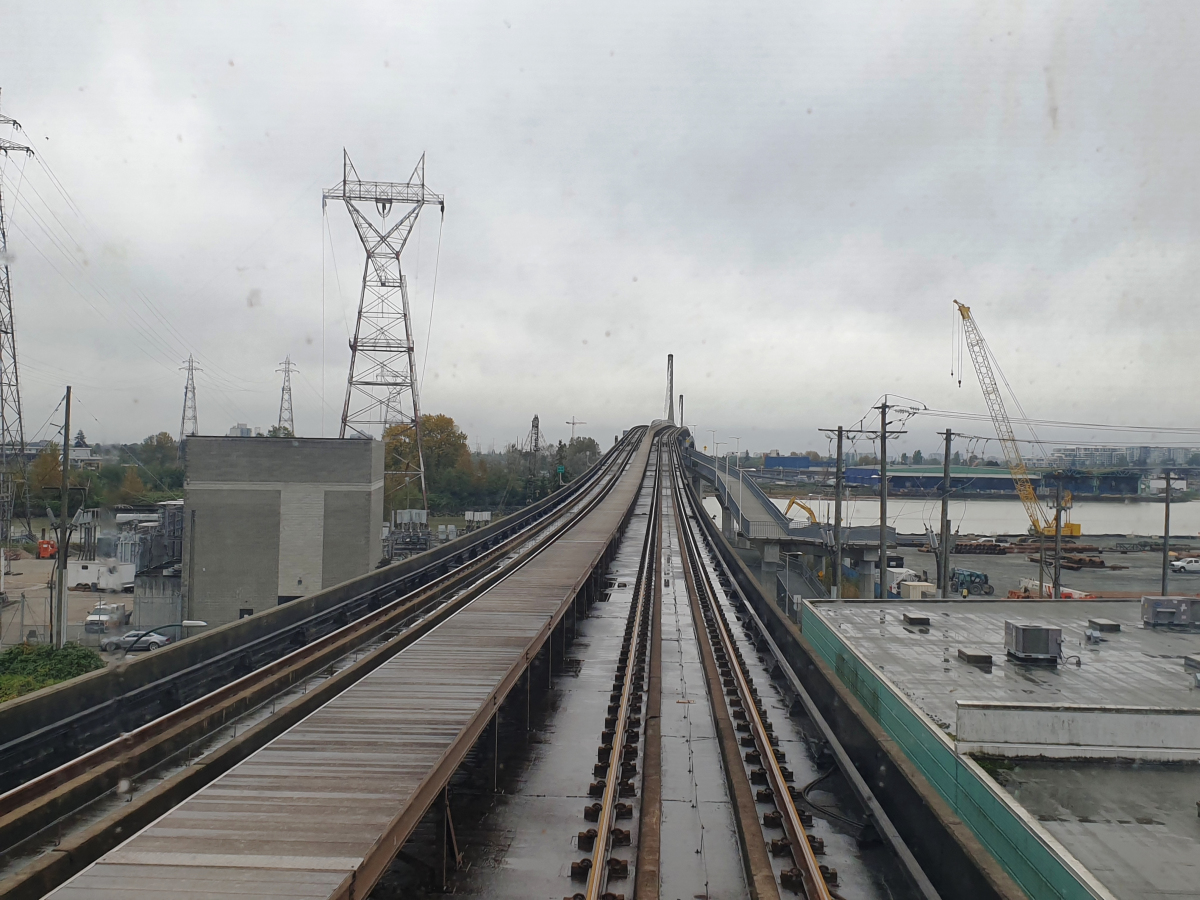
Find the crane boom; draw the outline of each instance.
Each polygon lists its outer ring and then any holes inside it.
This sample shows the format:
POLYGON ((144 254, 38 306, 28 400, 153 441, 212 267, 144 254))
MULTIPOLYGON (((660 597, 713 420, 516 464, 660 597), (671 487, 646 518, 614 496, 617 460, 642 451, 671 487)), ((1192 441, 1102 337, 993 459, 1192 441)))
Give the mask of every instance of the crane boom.
POLYGON ((1053 525, 1042 518, 1042 511, 1014 434, 992 366, 987 345, 972 315, 969 307, 955 300, 955 304, 962 318, 966 343, 979 380, 990 415, 992 419, 1019 497, 1037 533, 1044 534, 1053 530, 1053 525))

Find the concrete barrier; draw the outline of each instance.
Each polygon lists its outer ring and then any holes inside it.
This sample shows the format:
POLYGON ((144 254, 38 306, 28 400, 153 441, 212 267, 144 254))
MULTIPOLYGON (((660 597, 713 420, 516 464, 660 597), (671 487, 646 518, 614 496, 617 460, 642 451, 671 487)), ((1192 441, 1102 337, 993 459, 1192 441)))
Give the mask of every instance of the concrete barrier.
POLYGON ((359 607, 373 599, 384 602, 403 595, 482 553, 559 506, 592 481, 612 457, 627 444, 623 439, 579 478, 540 501, 490 525, 427 552, 238 621, 218 627, 166 647, 0 704, 0 791, 7 790, 67 760, 219 686, 345 623, 339 607, 354 600, 359 607))
POLYGON ((958 701, 955 734, 958 752, 1002 757, 1077 758, 1180 762, 1200 762, 1200 708, 1127 707, 1037 703, 1010 703, 979 701, 958 701))

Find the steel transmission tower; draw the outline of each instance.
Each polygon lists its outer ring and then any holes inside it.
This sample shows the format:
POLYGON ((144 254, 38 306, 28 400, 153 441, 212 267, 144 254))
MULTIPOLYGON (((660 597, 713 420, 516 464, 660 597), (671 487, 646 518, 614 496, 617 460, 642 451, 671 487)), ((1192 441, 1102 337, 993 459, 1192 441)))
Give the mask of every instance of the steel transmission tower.
POLYGON ((295 431, 293 413, 291 382, 290 375, 297 368, 290 362, 290 355, 288 355, 276 371, 284 373, 278 424, 278 428, 282 433, 285 429, 288 435, 295 436, 295 431))
POLYGON ((187 375, 184 394, 179 443, 181 448, 185 437, 199 434, 196 404, 196 391, 194 381, 194 373, 201 370, 196 366, 193 358, 190 354, 180 371, 186 371, 187 375))
MULTIPOLYGON (((25 448, 10 280, 7 251, 7 239, 2 190, 0 186, 0 521, 1 537, 6 541, 9 537, 14 503, 17 490, 18 476, 25 470, 25 448)), ((6 157, 13 152, 24 153, 32 157, 33 151, 28 147, 0 137, 0 150, 6 157)), ((9 125, 15 130, 20 130, 19 122, 0 114, 0 126, 9 125)), ((0 568, 7 565, 6 560, 0 560, 0 568)))
POLYGON ((406 283, 399 258, 425 204, 437 203, 444 217, 444 197, 426 189, 423 154, 407 183, 362 181, 344 150, 344 173, 342 182, 323 193, 323 201, 343 200, 367 253, 354 336, 350 344, 351 360, 339 437, 372 437, 376 427, 382 432, 395 425, 402 431, 412 430, 412 449, 393 474, 403 475, 402 486, 419 480, 426 509, 428 505, 421 442, 419 386, 415 365, 415 349, 406 283), (395 206, 399 206, 398 219, 389 228, 387 221, 395 206), (380 225, 376 226, 367 215, 372 203, 380 225))

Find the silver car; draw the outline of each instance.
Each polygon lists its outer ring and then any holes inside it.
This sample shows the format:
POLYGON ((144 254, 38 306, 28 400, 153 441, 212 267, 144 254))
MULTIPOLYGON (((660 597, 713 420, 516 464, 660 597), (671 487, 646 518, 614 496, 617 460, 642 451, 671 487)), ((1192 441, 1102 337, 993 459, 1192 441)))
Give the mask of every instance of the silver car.
POLYGON ((106 652, 114 652, 122 649, 126 652, 152 651, 171 643, 173 639, 153 631, 132 631, 119 636, 107 638, 100 645, 102 650, 106 652))

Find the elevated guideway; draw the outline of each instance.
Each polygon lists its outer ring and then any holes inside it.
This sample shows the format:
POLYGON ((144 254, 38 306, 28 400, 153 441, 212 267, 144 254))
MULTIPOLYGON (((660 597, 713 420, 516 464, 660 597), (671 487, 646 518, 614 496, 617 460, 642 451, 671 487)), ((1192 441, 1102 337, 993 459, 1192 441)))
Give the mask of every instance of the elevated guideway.
POLYGON ((651 439, 644 435, 618 476, 598 495, 583 496, 574 503, 574 520, 532 552, 512 572, 448 618, 233 768, 50 894, 62 898, 157 897, 166 894, 188 898, 271 897, 364 898, 443 789, 537 655, 550 647, 560 623, 575 614, 575 602, 610 552, 632 508, 649 456, 651 439))

